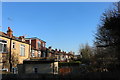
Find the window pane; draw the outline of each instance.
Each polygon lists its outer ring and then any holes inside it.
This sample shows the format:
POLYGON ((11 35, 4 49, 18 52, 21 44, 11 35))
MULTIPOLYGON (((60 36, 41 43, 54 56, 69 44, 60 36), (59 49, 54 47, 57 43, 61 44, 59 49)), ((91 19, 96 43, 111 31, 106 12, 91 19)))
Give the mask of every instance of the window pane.
POLYGON ((7 41, 4 40, 0 40, 0 52, 6 52, 7 50, 7 41))
POLYGON ((23 47, 23 56, 25 56, 25 47, 23 47))
POLYGON ((7 43, 7 41, 3 40, 2 41, 3 43, 7 43))
POLYGON ((21 56, 23 56, 23 48, 21 46, 21 56))
POLYGON ((40 41, 38 43, 38 48, 41 48, 40 41))
POLYGON ((7 45, 5 43, 3 47, 3 52, 7 52, 7 45))
POLYGON ((41 51, 38 51, 38 57, 41 57, 41 51))
POLYGON ((34 50, 32 50, 32 53, 34 53, 34 50))
POLYGON ((22 47, 20 47, 20 54, 22 57, 22 47))
POLYGON ((21 56, 25 56, 25 47, 26 46, 22 45, 20 47, 20 54, 21 56))
POLYGON ((2 52, 2 43, 0 43, 0 52, 2 52))
POLYGON ((44 51, 43 53, 43 57, 46 57, 46 55, 44 51))
POLYGON ((32 50, 31 55, 33 58, 34 56, 34 52, 36 51, 32 50))
POLYGON ((34 57, 34 53, 33 52, 31 56, 34 57))
POLYGON ((8 42, 4 40, 0 40, 0 42, 5 43, 6 43, 8 42))

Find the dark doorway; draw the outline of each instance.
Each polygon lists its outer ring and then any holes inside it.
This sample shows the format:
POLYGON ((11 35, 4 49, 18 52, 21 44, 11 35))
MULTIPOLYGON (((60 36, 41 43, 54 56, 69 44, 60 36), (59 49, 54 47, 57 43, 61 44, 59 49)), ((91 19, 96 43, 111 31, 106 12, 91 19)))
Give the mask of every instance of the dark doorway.
POLYGON ((32 70, 34 70, 34 73, 38 73, 38 68, 36 67, 32 70))

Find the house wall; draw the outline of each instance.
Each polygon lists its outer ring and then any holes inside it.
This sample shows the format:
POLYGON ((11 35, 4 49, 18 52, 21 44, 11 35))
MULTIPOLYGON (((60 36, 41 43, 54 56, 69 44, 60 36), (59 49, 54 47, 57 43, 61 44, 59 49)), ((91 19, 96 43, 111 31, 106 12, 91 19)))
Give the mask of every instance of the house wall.
POLYGON ((1 40, 6 40, 7 41, 7 45, 8 51, 9 53, 10 43, 10 39, 4 37, 0 37, 1 40))
MULTIPOLYGON (((30 50, 34 50, 34 56, 31 57, 38 57, 38 51, 40 51, 45 48, 46 43, 38 39, 32 39, 31 37, 31 45, 32 49, 30 50), (38 42, 40 42, 40 49, 38 46, 38 42)), ((29 40, 26 40, 27 43, 29 43, 29 40)), ((41 55, 43 54, 42 52, 41 55)), ((31 54, 32 54, 32 53, 31 52, 31 54)))
POLYGON ((0 57, 1 55, 0 59, 1 57, 1 63, 0 64, 2 67, 3 68, 8 70, 9 72, 9 65, 10 67, 8 58, 9 56, 8 55, 10 54, 8 54, 10 50, 9 51, 10 45, 10 39, 4 37, 0 37, 1 40, 6 40, 7 42, 7 52, 6 53, 2 53, 2 55, 0 52, 0 57), (4 63, 3 64, 3 62, 4 62, 4 63))
POLYGON ((46 74, 58 74, 58 62, 54 62, 48 63, 50 62, 47 62, 43 63, 31 63, 19 64, 18 67, 18 73, 21 74, 25 73, 26 74, 33 73, 34 74, 35 73, 34 68, 37 68, 37 73, 46 74))
POLYGON ((31 47, 37 48, 36 47, 36 40, 31 40, 31 47))
POLYGON ((31 40, 31 42, 32 47, 36 48, 34 49, 39 49, 38 46, 38 42, 42 43, 41 44, 41 48, 46 46, 46 43, 38 39, 35 39, 31 40))
POLYGON ((63 54, 59 54, 59 60, 61 61, 65 61, 66 59, 63 54))
POLYGON ((35 73, 33 69, 36 68, 38 69, 38 73, 53 73, 53 63, 44 63, 42 64, 24 64, 25 72, 26 73, 35 73))
POLYGON ((58 74, 58 62, 54 62, 54 74, 58 74))
MULTIPOLYGON (((12 59, 11 57, 13 63, 13 60, 17 60, 15 61, 17 62, 15 65, 16 65, 16 66, 12 66, 15 67, 18 65, 16 64, 19 63, 18 64, 22 64, 24 62, 22 61, 28 58, 29 58, 29 49, 30 51, 29 46, 30 48, 29 44, 24 43, 19 41, 13 40, 11 42, 11 55, 12 59), (20 46, 21 44, 25 45, 25 56, 20 56, 20 46), (13 41, 15 43, 15 47, 13 50, 12 45, 13 41)), ((4 64, 0 63, 0 65, 4 66, 5 69, 6 67, 9 71, 9 59, 10 45, 10 39, 5 37, 0 37, 1 40, 6 40, 7 42, 7 53, 2 53, 2 61, 4 61, 4 64)))
POLYGON ((24 72, 24 68, 23 64, 18 64, 17 66, 18 70, 18 74, 23 74, 24 72))
POLYGON ((19 65, 20 64, 21 64, 24 62, 22 61, 26 59, 29 58, 29 53, 30 53, 29 49, 30 51, 29 46, 31 45, 24 43, 20 42, 13 40, 12 39, 12 43, 15 42, 15 49, 12 48, 12 52, 13 56, 15 53, 17 57, 18 56, 19 65), (25 56, 20 56, 20 48, 21 44, 24 45, 25 45, 25 56))

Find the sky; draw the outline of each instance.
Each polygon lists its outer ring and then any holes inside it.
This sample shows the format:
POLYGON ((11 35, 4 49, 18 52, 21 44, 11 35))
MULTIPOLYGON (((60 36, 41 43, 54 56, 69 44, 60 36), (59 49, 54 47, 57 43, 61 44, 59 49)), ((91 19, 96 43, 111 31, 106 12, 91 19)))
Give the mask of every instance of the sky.
POLYGON ((8 31, 7 30, 8 25, 13 31, 14 36, 20 36, 24 35, 29 38, 32 37, 37 37, 45 41, 46 41, 46 47, 52 46, 53 49, 60 49, 67 52, 72 51, 76 53, 77 55, 80 45, 83 44, 87 43, 91 46, 93 46, 94 36, 95 32, 96 34, 97 27, 100 22, 100 18, 103 12, 107 9, 111 8, 111 7, 113 3, 111 2, 3 2, 2 5, 2 31, 4 32, 8 31))

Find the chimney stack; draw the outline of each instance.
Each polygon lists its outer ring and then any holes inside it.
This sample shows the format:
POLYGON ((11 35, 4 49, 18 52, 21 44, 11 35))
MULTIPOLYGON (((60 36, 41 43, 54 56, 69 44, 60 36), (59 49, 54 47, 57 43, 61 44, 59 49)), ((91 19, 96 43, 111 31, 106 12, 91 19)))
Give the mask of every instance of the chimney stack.
POLYGON ((13 35, 13 32, 10 27, 8 27, 7 34, 11 39, 13 35))

